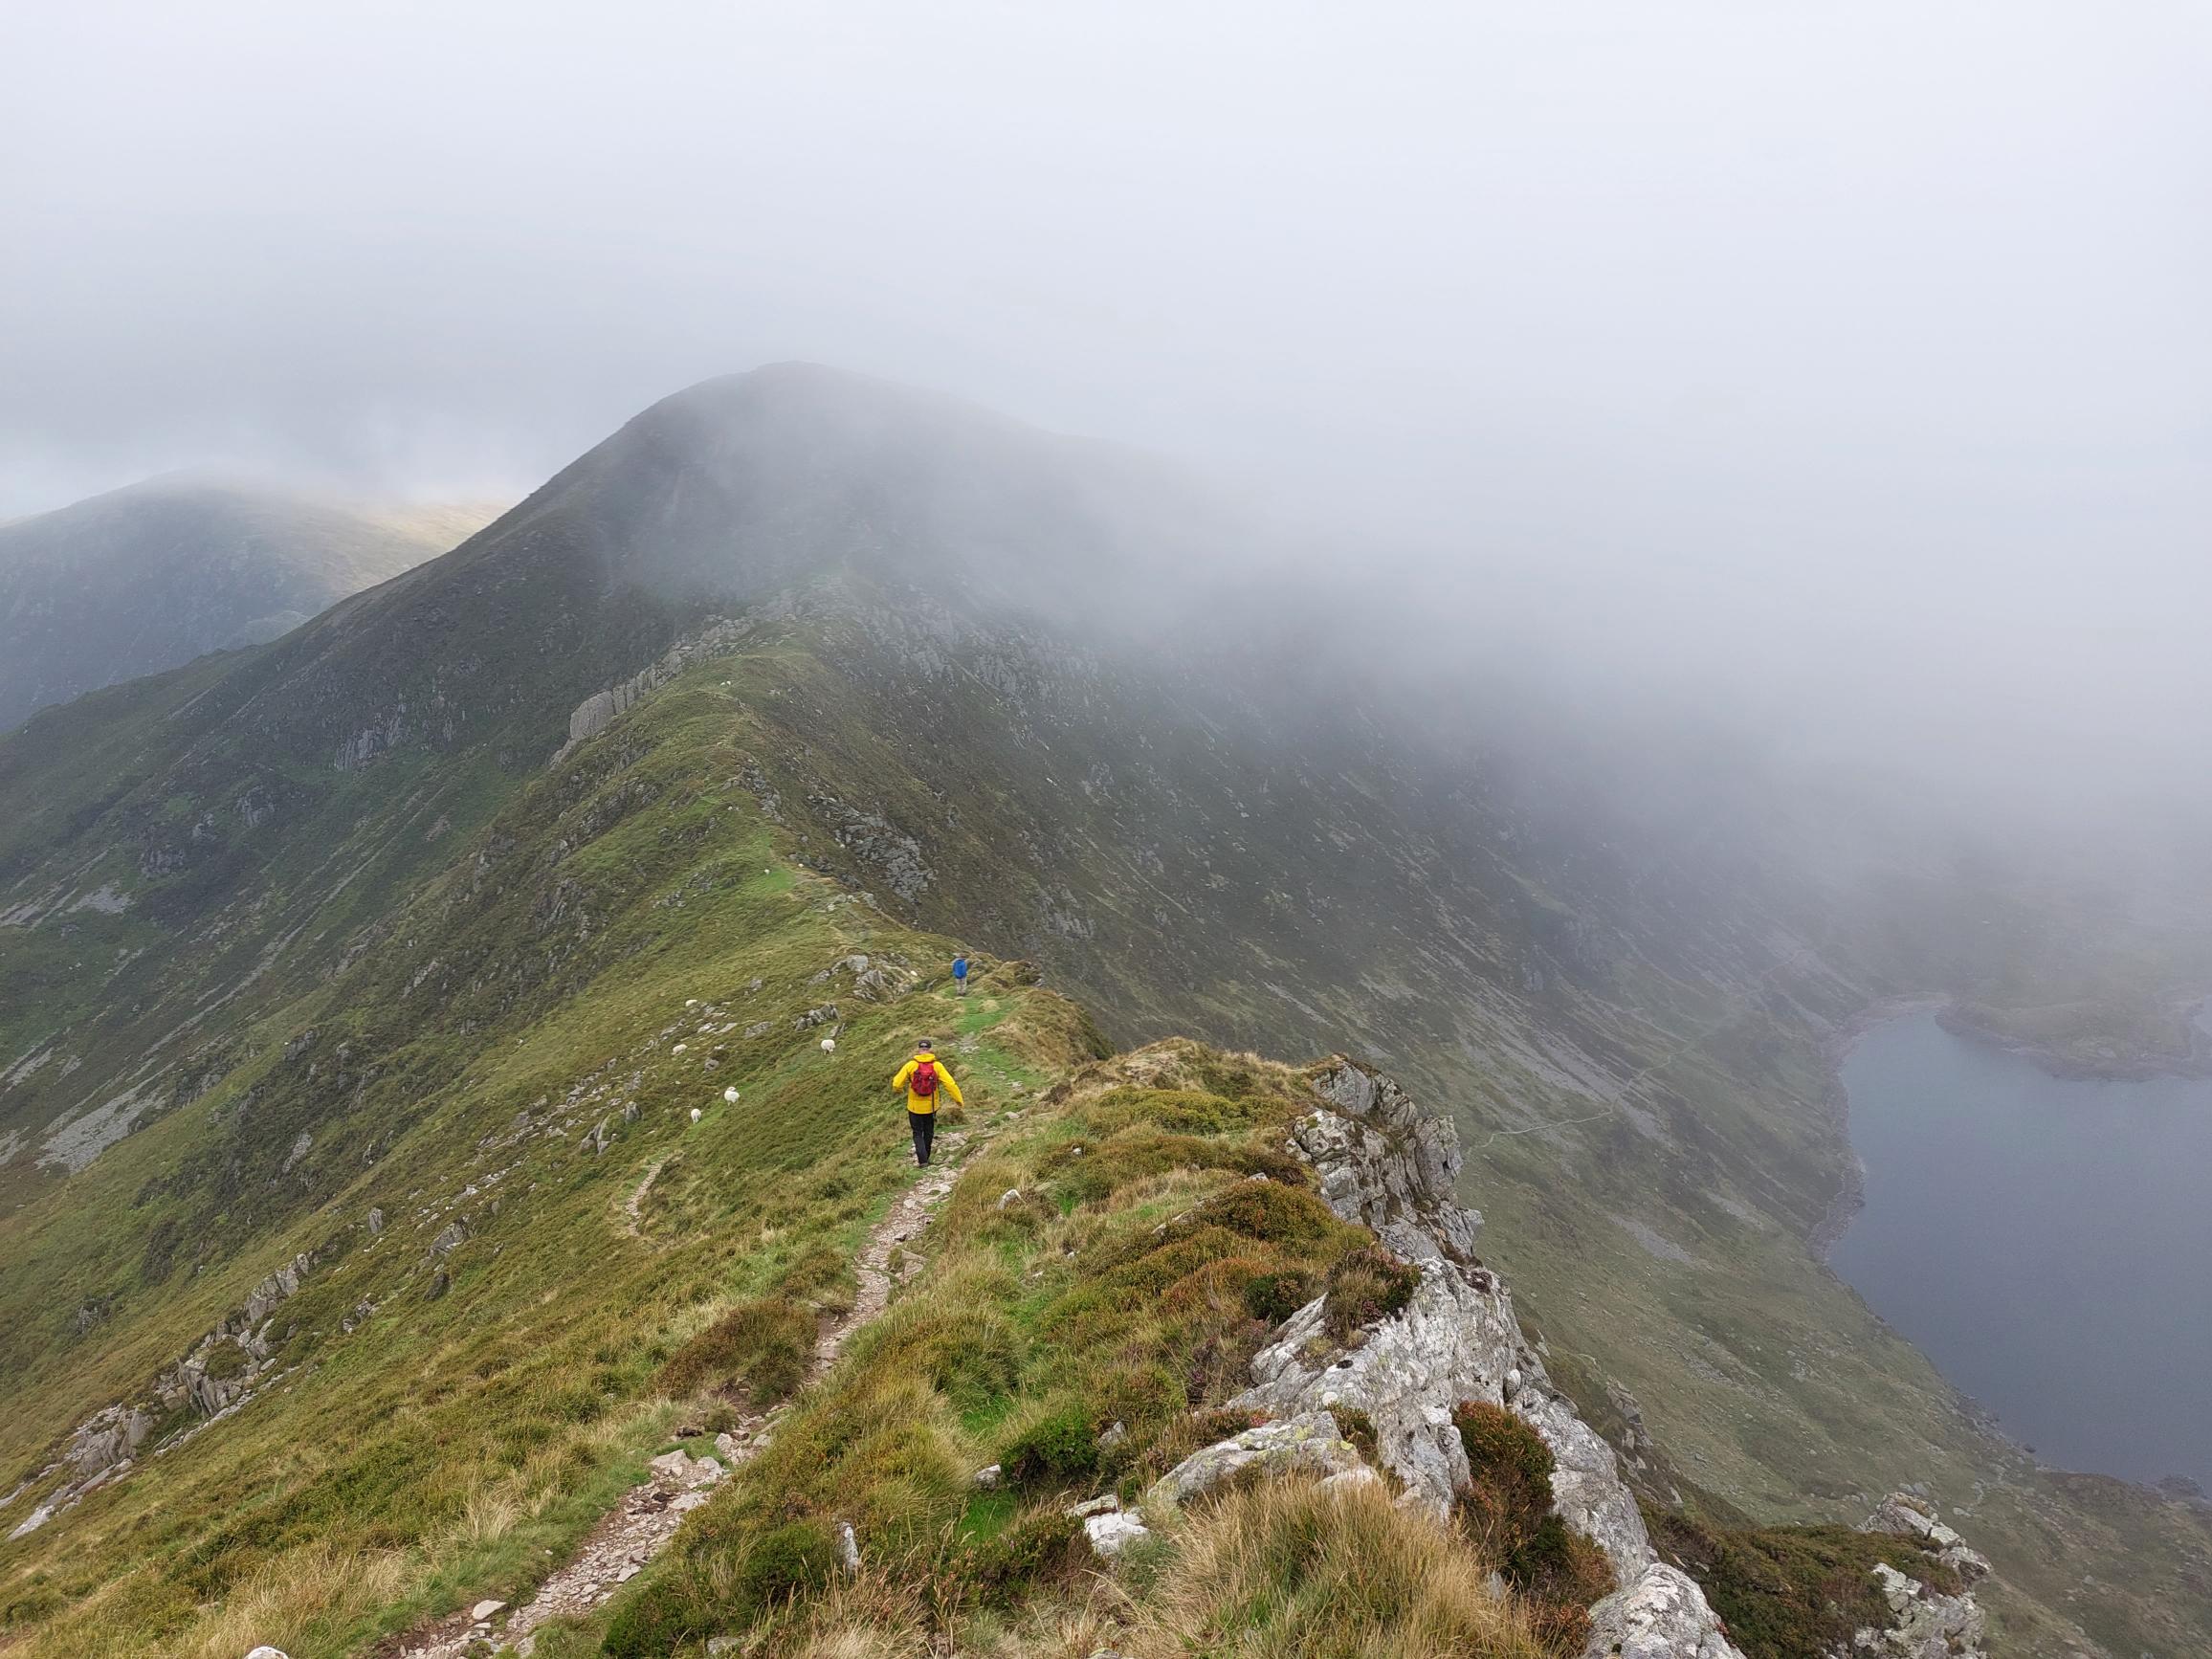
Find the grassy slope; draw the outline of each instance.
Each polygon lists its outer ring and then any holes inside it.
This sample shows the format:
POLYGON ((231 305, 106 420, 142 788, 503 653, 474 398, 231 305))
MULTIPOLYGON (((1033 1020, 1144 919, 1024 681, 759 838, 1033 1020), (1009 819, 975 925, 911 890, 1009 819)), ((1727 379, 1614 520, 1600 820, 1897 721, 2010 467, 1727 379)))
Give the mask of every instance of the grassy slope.
MULTIPOLYGON (((439 1601, 442 1588, 507 1587, 590 1520, 663 1427, 647 1390, 659 1356, 729 1299, 768 1292, 796 1271, 807 1294, 834 1297, 855 1232, 902 1179, 898 1117, 881 1083, 936 1004, 925 997, 879 1008, 843 997, 849 1026, 834 1060, 792 1026, 797 1013, 838 992, 812 978, 852 949, 941 961, 944 945, 896 926, 785 859, 749 803, 722 788, 744 720, 725 697, 696 692, 660 698, 616 737, 529 788, 495 822, 485 846, 511 845, 515 879, 482 880, 469 860, 433 885, 382 946, 239 1042, 316 1031, 290 1058, 269 1047, 217 1092, 165 1117, 0 1224, 0 1329, 52 1327, 56 1286, 109 1297, 109 1316, 85 1338, 30 1344, 0 1454, 11 1486, 76 1419, 141 1386, 278 1262, 308 1249, 321 1263, 279 1316, 287 1380, 241 1412, 0 1555, 0 1601, 38 1652, 140 1651, 150 1634, 177 1652, 227 1652, 238 1628, 211 1604, 265 1592, 289 1623, 294 1653, 327 1651, 439 1601), (304 1127, 326 1169, 291 1193, 222 1176, 289 1147, 304 1127), (211 1245, 206 1270, 145 1271, 149 1210, 211 1245), (688 997, 721 1001, 740 1029, 673 1058, 671 1022, 692 1036, 688 997), (432 1298, 429 1241, 456 1213, 472 1222, 446 1293, 432 1298), (579 1153, 578 1139, 611 1110, 613 1143, 603 1158, 579 1153), (622 1206, 653 1162, 661 1163, 631 1237, 622 1206), (564 882, 572 908, 552 925, 532 917, 564 882), (578 842, 557 874, 536 866, 566 831, 578 842), (310 1618, 305 1609, 349 1583, 372 1586, 310 1618), (350 1336, 339 1324, 365 1297, 378 1311, 350 1336), (392 1219, 374 1244, 361 1224, 372 1205, 392 1219), (582 1118, 552 1134, 580 1080, 582 1118)), ((1024 1045, 1047 1039, 1010 1016, 962 1061, 981 1103, 1017 1075, 1024 1045)))

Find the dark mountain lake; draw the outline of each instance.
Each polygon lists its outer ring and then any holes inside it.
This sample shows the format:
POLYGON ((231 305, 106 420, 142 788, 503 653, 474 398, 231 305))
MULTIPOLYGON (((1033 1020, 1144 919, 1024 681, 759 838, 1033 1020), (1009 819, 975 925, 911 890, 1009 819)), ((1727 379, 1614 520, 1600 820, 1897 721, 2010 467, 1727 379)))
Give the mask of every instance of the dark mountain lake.
POLYGON ((1832 1265, 1876 1311, 2049 1464, 2147 1481, 2180 1473, 2212 1488, 2212 1081, 2087 1082, 2051 1078, 2024 1058, 1951 1036, 1928 1014, 1884 1023, 1855 1043, 1843 1067, 1853 1143, 1866 1168, 1866 1206, 1831 1254, 1832 1265))

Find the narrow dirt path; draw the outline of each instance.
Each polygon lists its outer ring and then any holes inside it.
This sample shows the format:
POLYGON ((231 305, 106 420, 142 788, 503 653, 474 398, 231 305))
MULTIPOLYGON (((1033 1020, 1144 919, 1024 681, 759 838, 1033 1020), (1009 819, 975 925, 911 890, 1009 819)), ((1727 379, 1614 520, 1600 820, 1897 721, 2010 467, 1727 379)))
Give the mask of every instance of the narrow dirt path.
MULTIPOLYGON (((779 1411, 749 1417, 716 1438, 717 1456, 694 1459, 680 1449, 652 1460, 650 1478, 630 1491, 597 1524, 571 1559, 543 1580, 527 1604, 511 1611, 502 1604, 478 1603, 483 1618, 473 1607, 378 1650, 388 1659, 456 1659, 488 1649, 529 1659, 538 1626, 554 1618, 587 1614, 637 1573, 672 1539, 685 1514, 706 1502, 714 1485, 767 1445, 779 1411)), ((965 1131, 950 1131, 938 1140, 932 1164, 871 1228, 854 1262, 858 1289, 851 1310, 822 1322, 805 1383, 811 1384, 833 1364, 851 1335, 883 1312, 896 1284, 919 1271, 922 1259, 909 1246, 918 1239, 958 1177, 955 1164, 969 1139, 965 1131), (904 1253, 896 1272, 892 1257, 904 1253)), ((657 1172, 656 1165, 625 1208, 636 1206, 657 1172)))

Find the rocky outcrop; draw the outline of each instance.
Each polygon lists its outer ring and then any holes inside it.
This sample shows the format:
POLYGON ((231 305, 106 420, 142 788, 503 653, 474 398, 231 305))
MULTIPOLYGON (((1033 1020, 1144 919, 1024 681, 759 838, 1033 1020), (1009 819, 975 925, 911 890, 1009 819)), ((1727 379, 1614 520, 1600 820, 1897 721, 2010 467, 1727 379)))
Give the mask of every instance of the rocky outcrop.
POLYGON ((1506 1376, 1519 1369, 1519 1333, 1502 1287, 1483 1269, 1472 1281, 1441 1256, 1424 1265, 1422 1281, 1404 1311, 1368 1330, 1357 1347, 1342 1347, 1326 1335, 1323 1299, 1318 1297, 1294 1313, 1250 1364, 1255 1384, 1229 1403, 1232 1408, 1266 1412, 1280 1420, 1340 1409, 1361 1411, 1373 1424, 1382 1463, 1404 1482, 1407 1495, 1442 1517, 1471 1472, 1450 1412, 1468 1399, 1503 1405, 1506 1376))
POLYGON ((38 1478, 60 1472, 65 1478, 10 1536, 22 1537, 69 1508, 91 1492, 130 1472, 157 1425, 189 1409, 201 1422, 154 1449, 158 1452, 242 1405, 275 1369, 274 1313, 282 1302, 297 1294, 315 1261, 304 1251, 262 1279, 243 1303, 155 1378, 144 1399, 104 1405, 74 1428, 57 1461, 38 1478))
POLYGON ((1679 1568, 1654 1561, 1626 1587, 1600 1601, 1590 1610, 1592 1630, 1582 1659, 1743 1659, 1738 1649, 1730 1643, 1696 1582, 1679 1568))
POLYGON ((679 641, 652 665, 616 685, 587 697, 571 712, 568 740, 552 758, 557 763, 579 744, 605 730, 615 718, 698 660, 731 651, 753 631, 754 624, 748 619, 725 620, 711 623, 697 634, 679 641))
MULTIPOLYGON (((1445 1516, 1471 1471, 1452 1413, 1464 1402, 1483 1402, 1510 1409, 1532 1427, 1552 1452, 1554 1508, 1568 1526, 1601 1545, 1611 1562, 1617 1588, 1592 1614, 1604 1613, 1589 1653, 1597 1659, 1741 1659, 1693 1580, 1656 1559, 1633 1495, 1621 1477, 1614 1452, 1550 1381, 1517 1323, 1507 1289, 1473 1254, 1481 1217, 1458 1203, 1454 1183, 1463 1160, 1453 1125, 1422 1111, 1396 1082, 1338 1059, 1313 1076, 1322 1105, 1292 1131, 1293 1151, 1314 1168, 1321 1196, 1338 1217, 1369 1226, 1395 1253, 1420 1267, 1421 1280, 1404 1308, 1339 1341, 1326 1329, 1324 1297, 1295 1311, 1251 1363, 1252 1385, 1230 1405, 1270 1414, 1283 1431, 1342 1410, 1363 1413, 1375 1430, 1377 1459, 1404 1485, 1403 1500, 1445 1516)), ((1199 1453, 1171 1474, 1234 1462, 1242 1435, 1199 1453)))
POLYGON ((1395 1081, 1345 1061, 1329 1066, 1315 1078, 1315 1087, 1329 1107, 1301 1121, 1294 1131, 1294 1149, 1316 1171, 1322 1197, 1339 1216, 1365 1224, 1396 1252, 1409 1261, 1424 1261, 1441 1254, 1462 1263, 1472 1263, 1481 1214, 1457 1203, 1456 1179, 1464 1161, 1455 1128, 1449 1120, 1423 1111, 1395 1081))
POLYGON ((1397 1254, 1421 1266, 1422 1281, 1405 1308, 1342 1344, 1327 1337, 1322 1298, 1298 1310, 1252 1362, 1253 1386, 1230 1404, 1282 1417, 1334 1408, 1362 1411, 1375 1427, 1379 1458, 1404 1484, 1407 1499, 1445 1515, 1471 1472, 1451 1411, 1466 1401, 1509 1407, 1534 1428, 1553 1453, 1555 1506, 1563 1520, 1604 1549, 1624 1588, 1655 1559, 1633 1496, 1621 1479, 1613 1451, 1547 1381, 1540 1359, 1524 1338, 1504 1285, 1472 1255, 1481 1218, 1457 1203, 1454 1182, 1463 1161, 1453 1125, 1420 1109, 1398 1084, 1349 1062, 1336 1061, 1313 1079, 1324 1106, 1294 1128, 1293 1149, 1315 1167, 1321 1195, 1338 1216, 1369 1226, 1397 1254))
POLYGON ((1962 1537, 1942 1521, 1930 1504, 1908 1493, 1891 1493, 1861 1527, 1861 1531, 1908 1537, 1919 1542, 1970 1586, 1988 1577, 1991 1569, 1988 1559, 1969 1547, 1962 1537))
POLYGON ((1914 1539, 1957 1578, 1960 1589, 1945 1590, 1883 1562, 1872 1571, 1891 1617, 1886 1628, 1863 1627, 1855 1633, 1850 1655, 1878 1659, 1983 1659, 1987 1623, 1971 1588, 1989 1575, 1990 1564, 1923 1501, 1905 1493, 1891 1493, 1860 1528, 1914 1539))
POLYGON ((1147 1501, 1177 1505, 1203 1496, 1250 1470, 1273 1476, 1305 1470, 1329 1477, 1364 1468, 1357 1449, 1342 1436, 1335 1420, 1326 1411, 1315 1411, 1255 1427, 1192 1454, 1157 1481, 1147 1493, 1147 1501))
POLYGON ((1872 1572, 1891 1612, 1891 1623, 1886 1629, 1863 1628, 1855 1634, 1849 1659, 1874 1655, 1881 1659, 1984 1659, 1985 1618, 1971 1594, 1946 1594, 1885 1563, 1877 1563, 1872 1572))

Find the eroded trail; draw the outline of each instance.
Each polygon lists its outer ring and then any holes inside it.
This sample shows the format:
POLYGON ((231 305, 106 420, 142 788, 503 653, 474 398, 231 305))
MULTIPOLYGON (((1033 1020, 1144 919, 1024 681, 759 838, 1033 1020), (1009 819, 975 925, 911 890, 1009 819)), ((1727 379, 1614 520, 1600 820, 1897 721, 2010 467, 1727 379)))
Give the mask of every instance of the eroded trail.
MULTIPOLYGON (((778 1412, 742 1419, 736 1428, 716 1436, 717 1455, 696 1459, 679 1449, 652 1460, 650 1478, 633 1488, 596 1525, 575 1554, 541 1583, 528 1603, 510 1611, 503 1604, 480 1603, 386 1650, 397 1659, 459 1659, 485 1645, 527 1658, 535 1644, 534 1630, 552 1619, 588 1614, 641 1570, 673 1537, 687 1512, 705 1503, 714 1485, 768 1443, 778 1412)), ((957 1178, 956 1165, 969 1139, 965 1132, 952 1130, 938 1140, 934 1161, 870 1230, 854 1261, 858 1288, 851 1310, 823 1319, 806 1380, 810 1385, 832 1365, 852 1334, 883 1312, 896 1284, 919 1270, 922 1258, 909 1247, 918 1240, 957 1178)))

